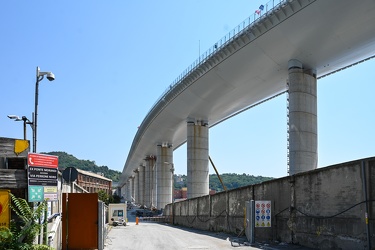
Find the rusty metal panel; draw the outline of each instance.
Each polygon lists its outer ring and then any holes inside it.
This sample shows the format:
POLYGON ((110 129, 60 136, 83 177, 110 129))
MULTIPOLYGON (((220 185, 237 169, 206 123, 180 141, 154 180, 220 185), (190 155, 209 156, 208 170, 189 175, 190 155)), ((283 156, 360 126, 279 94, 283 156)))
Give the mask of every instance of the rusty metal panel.
POLYGON ((64 192, 63 197, 62 207, 63 215, 62 219, 63 221, 62 233, 63 245, 63 249, 67 249, 71 250, 78 249, 98 249, 98 193, 73 193, 65 194, 64 192))

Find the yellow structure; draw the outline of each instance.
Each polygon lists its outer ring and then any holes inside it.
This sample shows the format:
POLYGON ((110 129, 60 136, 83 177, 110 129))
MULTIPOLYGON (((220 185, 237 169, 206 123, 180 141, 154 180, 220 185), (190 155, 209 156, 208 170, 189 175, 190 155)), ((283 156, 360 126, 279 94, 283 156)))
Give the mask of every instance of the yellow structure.
POLYGON ((10 223, 10 194, 9 196, 10 191, 8 190, 0 190, 0 227, 8 227, 9 229, 10 223))

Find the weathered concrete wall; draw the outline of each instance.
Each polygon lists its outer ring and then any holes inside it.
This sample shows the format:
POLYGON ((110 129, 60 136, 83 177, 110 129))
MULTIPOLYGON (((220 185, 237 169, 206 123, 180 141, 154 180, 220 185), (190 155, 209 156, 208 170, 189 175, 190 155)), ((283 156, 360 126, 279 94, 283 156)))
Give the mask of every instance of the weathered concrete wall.
MULTIPOLYGON (((257 241, 267 240, 272 241, 276 240, 321 249, 367 249, 368 245, 367 229, 369 231, 371 246, 375 247, 375 157, 336 165, 269 181, 259 184, 219 193, 211 196, 204 196, 175 203, 175 224, 212 231, 222 231, 237 234, 245 229, 245 202, 251 200, 270 200, 272 204, 272 228, 255 228, 255 237, 257 241), (368 225, 365 217, 366 203, 368 212, 368 225), (366 183, 367 203, 365 197, 364 182, 366 183), (362 170, 362 162, 364 167, 364 174, 362 170)), ((171 214, 171 203, 165 207, 165 214, 171 214)))

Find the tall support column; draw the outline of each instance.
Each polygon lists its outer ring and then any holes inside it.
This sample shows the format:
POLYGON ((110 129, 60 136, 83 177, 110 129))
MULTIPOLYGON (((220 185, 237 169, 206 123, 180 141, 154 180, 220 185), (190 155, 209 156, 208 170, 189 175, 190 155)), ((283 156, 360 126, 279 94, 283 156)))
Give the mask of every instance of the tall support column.
POLYGON ((132 202, 132 179, 133 178, 129 177, 128 182, 126 186, 127 186, 126 195, 126 201, 131 202, 132 202))
POLYGON ((139 204, 139 176, 138 172, 139 174, 138 168, 134 170, 134 196, 135 204, 139 204))
POLYGON ((157 163, 156 161, 157 168, 157 209, 164 209, 165 205, 166 205, 172 202, 172 185, 171 168, 170 163, 173 163, 173 151, 172 147, 169 143, 168 145, 157 145, 157 163))
POLYGON ((118 195, 120 196, 121 200, 122 203, 125 199, 126 201, 126 191, 128 187, 128 186, 125 182, 125 184, 120 187, 122 188, 119 188, 119 193, 118 195))
POLYGON ((152 206, 152 199, 153 181, 152 176, 153 178, 153 172, 154 156, 147 156, 145 159, 145 199, 144 204, 149 208, 153 207, 152 206))
POLYGON ((120 187, 117 187, 117 191, 116 189, 117 194, 121 199, 124 198, 125 194, 126 186, 125 184, 120 187))
POLYGON ((138 169, 139 183, 139 203, 140 205, 144 205, 144 200, 145 182, 145 167, 142 165, 140 165, 138 169))
POLYGON ((303 69, 302 63, 296 60, 291 60, 288 62, 289 80, 289 175, 312 170, 317 168, 318 155, 317 154, 317 85, 316 74, 314 70, 309 70, 303 69))
POLYGON ((151 193, 152 199, 152 207, 157 207, 157 171, 156 158, 155 156, 152 160, 152 164, 150 160, 150 166, 152 166, 151 174, 152 186, 152 195, 151 193))
POLYGON ((144 203, 146 206, 146 207, 150 208, 151 200, 151 195, 150 197, 151 191, 151 184, 150 173, 150 169, 148 157, 146 157, 145 160, 145 168, 144 166, 145 174, 145 182, 144 199, 144 203))
POLYGON ((208 147, 209 143, 208 132, 209 131, 207 123, 202 121, 192 122, 189 121, 187 124, 187 197, 188 199, 206 195, 210 194, 209 193, 209 151, 208 147))
POLYGON ((131 178, 131 200, 134 204, 135 202, 135 181, 134 181, 135 179, 135 175, 132 175, 131 178))

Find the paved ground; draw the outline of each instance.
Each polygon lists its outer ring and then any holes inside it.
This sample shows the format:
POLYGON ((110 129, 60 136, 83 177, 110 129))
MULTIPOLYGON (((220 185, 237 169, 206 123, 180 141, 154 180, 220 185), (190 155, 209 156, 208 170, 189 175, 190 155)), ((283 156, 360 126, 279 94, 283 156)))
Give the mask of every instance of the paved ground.
POLYGON ((276 243, 272 244, 258 243, 252 246, 249 245, 244 237, 238 238, 222 233, 215 233, 186 228, 179 227, 166 224, 161 224, 150 222, 141 222, 137 225, 130 221, 127 226, 122 226, 112 227, 109 232, 104 249, 107 250, 121 250, 125 249, 138 250, 148 249, 159 250, 194 249, 231 249, 235 248, 248 249, 262 249, 275 250, 284 249, 305 250, 308 248, 282 243, 276 243))
POLYGON ((122 226, 112 227, 108 235, 105 250, 130 249, 167 249, 216 249, 231 249, 231 242, 222 235, 216 235, 202 234, 189 230, 185 230, 178 227, 174 227, 164 224, 160 224, 149 222, 142 222, 137 225, 134 223, 130 223, 126 226, 122 226))
POLYGON ((231 249, 235 248, 248 249, 261 249, 276 250, 283 249, 306 250, 309 249, 293 245, 289 245, 284 243, 274 243, 272 244, 260 243, 250 246, 246 241, 246 237, 237 238, 227 234, 221 233, 216 233, 175 226, 163 223, 146 222, 140 221, 138 225, 135 224, 135 216, 130 213, 128 215, 128 221, 127 226, 122 226, 110 227, 104 250, 122 250, 126 249, 137 250, 151 249, 156 250, 194 249, 231 249))

